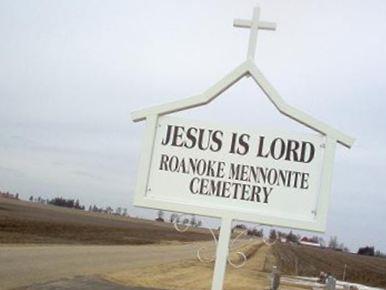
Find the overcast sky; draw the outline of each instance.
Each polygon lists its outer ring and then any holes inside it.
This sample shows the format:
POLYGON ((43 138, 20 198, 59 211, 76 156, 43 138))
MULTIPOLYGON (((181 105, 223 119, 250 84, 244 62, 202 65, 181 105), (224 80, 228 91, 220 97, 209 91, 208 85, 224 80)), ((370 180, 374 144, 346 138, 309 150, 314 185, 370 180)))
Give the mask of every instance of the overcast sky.
MULTIPOLYGON (((82 203, 129 207, 130 214, 153 217, 155 212, 131 207, 144 123, 131 123, 130 112, 153 105, 185 98, 202 92, 246 59, 249 30, 232 27, 233 18, 250 18, 255 1, 8 1, 0 0, 0 189, 20 193, 24 199, 32 194, 46 197, 61 196, 80 199, 82 203)), ((351 150, 337 146, 331 202, 326 237, 335 235, 353 250, 368 243, 386 252, 386 195, 385 191, 386 165, 386 1, 287 1, 258 1, 262 9, 262 20, 277 22, 277 32, 263 31, 259 33, 256 60, 258 67, 288 103, 356 138, 356 142, 351 150)), ((251 79, 243 79, 208 106, 177 115, 184 117, 235 125, 241 128, 278 127, 303 132, 308 130, 279 114, 251 79), (240 114, 229 114, 231 108, 240 114)))

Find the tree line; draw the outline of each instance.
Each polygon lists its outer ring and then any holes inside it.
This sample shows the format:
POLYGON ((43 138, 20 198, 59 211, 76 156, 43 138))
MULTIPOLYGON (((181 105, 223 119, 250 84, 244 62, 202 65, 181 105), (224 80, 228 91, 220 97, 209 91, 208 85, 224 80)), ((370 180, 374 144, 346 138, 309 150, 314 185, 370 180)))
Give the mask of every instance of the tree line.
MULTIPOLYGON (((31 195, 28 201, 42 204, 46 204, 63 207, 75 209, 80 210, 86 210, 85 205, 80 204, 79 199, 73 199, 69 198, 57 197, 51 199, 47 199, 40 197, 42 196, 35 197, 31 195)), ((123 216, 128 216, 128 208, 118 207, 114 209, 110 206, 104 207, 99 207, 94 204, 89 206, 88 209, 89 212, 93 212, 107 214, 123 216)))
MULTIPOLYGON (((293 233, 292 230, 287 233, 277 230, 271 229, 268 234, 269 241, 284 240, 287 242, 300 243, 300 240, 312 243, 318 244, 323 248, 329 248, 338 251, 349 252, 350 250, 341 242, 339 242, 337 236, 331 236, 327 244, 323 238, 315 235, 310 237, 302 237, 293 233)), ((79 199, 70 199, 61 197, 57 197, 50 199, 45 199, 40 196, 36 197, 30 196, 29 201, 39 203, 81 210, 86 210, 85 206, 80 204, 79 199)), ((188 216, 175 213, 171 213, 168 220, 171 224, 176 222, 183 225, 189 225, 193 227, 201 227, 203 222, 194 215, 188 216)), ((119 207, 115 209, 109 206, 105 207, 99 207, 95 205, 91 205, 87 208, 89 212, 93 212, 123 216, 129 216, 127 208, 119 207)), ((386 253, 376 250, 372 245, 358 248, 357 254, 360 255, 374 256, 384 258, 386 258, 386 253)), ((264 236, 264 229, 250 228, 243 224, 238 224, 234 226, 233 230, 245 230, 247 235, 263 238, 264 236)), ((12 194, 8 192, 4 192, 0 191, 0 196, 2 197, 14 199, 19 199, 19 194, 12 194)), ((164 211, 159 210, 155 219, 156 221, 163 222, 167 221, 164 211)))

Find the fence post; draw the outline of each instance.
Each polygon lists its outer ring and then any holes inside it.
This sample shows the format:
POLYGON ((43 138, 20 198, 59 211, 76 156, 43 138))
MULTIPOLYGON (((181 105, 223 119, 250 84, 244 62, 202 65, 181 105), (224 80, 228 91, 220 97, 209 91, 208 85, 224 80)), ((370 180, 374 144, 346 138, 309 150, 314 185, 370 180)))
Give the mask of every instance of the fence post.
POLYGON ((346 281, 346 276, 347 264, 344 265, 343 277, 343 281, 346 281))

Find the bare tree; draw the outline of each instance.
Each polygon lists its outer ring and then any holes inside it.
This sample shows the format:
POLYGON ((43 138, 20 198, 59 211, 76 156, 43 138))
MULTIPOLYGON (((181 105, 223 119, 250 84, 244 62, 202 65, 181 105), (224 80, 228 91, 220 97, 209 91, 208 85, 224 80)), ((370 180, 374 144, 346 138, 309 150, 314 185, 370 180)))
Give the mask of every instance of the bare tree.
POLYGON ((338 240, 337 236, 331 236, 328 244, 328 247, 334 249, 338 249, 338 240))
POLYGON ((178 215, 176 213, 172 213, 170 216, 170 223, 178 222, 178 215))
POLYGON ((161 210, 159 210, 157 216, 156 221, 163 222, 164 222, 164 212, 161 210))
POLYGON ((191 226, 194 227, 196 226, 196 219, 195 215, 192 215, 190 222, 191 226))
POLYGON ((271 229, 269 235, 269 239, 273 241, 277 239, 277 234, 275 229, 271 229))
POLYGON ((299 239, 295 234, 293 234, 292 230, 288 233, 287 238, 287 240, 291 242, 297 243, 299 239))

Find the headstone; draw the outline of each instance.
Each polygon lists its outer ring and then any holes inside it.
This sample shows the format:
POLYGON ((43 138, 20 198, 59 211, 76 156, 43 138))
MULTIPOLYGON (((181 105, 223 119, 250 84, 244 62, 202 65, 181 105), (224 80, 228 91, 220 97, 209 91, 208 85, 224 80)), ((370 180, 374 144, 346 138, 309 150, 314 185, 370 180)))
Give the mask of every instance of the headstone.
POLYGON ((326 284, 327 275, 326 273, 322 271, 323 272, 320 272, 319 278, 318 282, 322 284, 326 284))
POLYGON ((278 289, 280 285, 280 281, 281 275, 276 266, 273 266, 273 269, 271 275, 271 285, 270 290, 276 290, 278 289))
POLYGON ((336 279, 332 276, 328 276, 326 280, 326 290, 336 290, 336 279))

